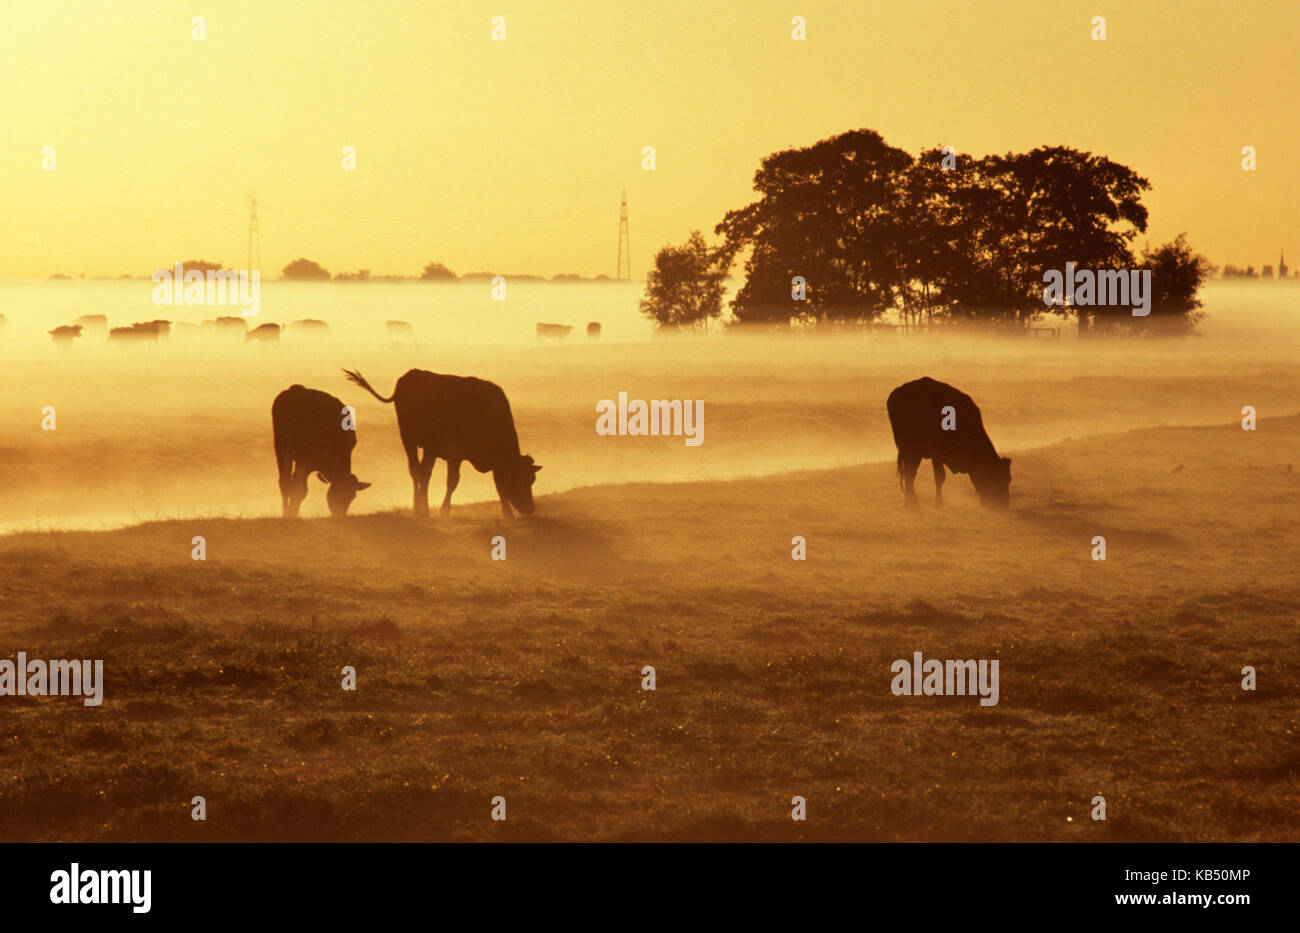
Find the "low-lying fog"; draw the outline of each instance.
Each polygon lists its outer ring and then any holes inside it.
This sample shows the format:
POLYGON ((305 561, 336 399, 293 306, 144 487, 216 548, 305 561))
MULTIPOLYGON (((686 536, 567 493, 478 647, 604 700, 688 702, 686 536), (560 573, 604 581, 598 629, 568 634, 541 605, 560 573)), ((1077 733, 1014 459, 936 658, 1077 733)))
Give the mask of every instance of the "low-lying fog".
MULTIPOLYGON (((9 319, 1 335, 0 529, 98 527, 183 516, 279 514, 270 422, 271 401, 293 382, 330 392, 358 409, 354 473, 373 484, 353 505, 360 513, 410 506, 411 488, 392 410, 345 381, 339 368, 359 369, 384 395, 409 367, 480 377, 500 383, 511 400, 522 448, 542 465, 537 495, 593 484, 721 478, 893 459, 895 452, 883 404, 890 388, 924 374, 949 382, 975 397, 995 445, 1005 454, 1073 437, 1161 425, 1222 424, 1239 420, 1246 404, 1265 417, 1300 411, 1300 284, 1211 282, 1203 294, 1209 316, 1192 339, 1076 340, 1065 326, 1061 340, 958 335, 897 337, 832 336, 656 338, 638 312, 639 284, 507 283, 507 301, 493 301, 489 284, 263 283, 259 322, 317 318, 329 322, 331 336, 313 340, 287 331, 277 347, 181 331, 156 346, 108 347, 102 334, 87 333, 63 351, 46 332, 83 314, 106 314, 111 326, 160 318, 195 324, 238 308, 154 306, 148 280, 0 282, 0 311, 9 319), (602 437, 596 433, 597 403, 624 392, 632 399, 703 399, 703 444, 689 447, 681 437, 602 437), (412 323, 416 343, 390 341, 383 325, 390 318, 412 323), (538 322, 574 325, 567 339, 538 341, 533 333, 538 322), (54 408, 55 431, 41 429, 46 406, 54 408), (584 336, 589 320, 602 323, 599 341, 584 336)), ((456 503, 496 498, 490 479, 465 466, 456 503)), ((312 479, 304 516, 326 515, 323 485, 312 479)), ((434 504, 441 499, 443 468, 439 463, 430 490, 434 504)))

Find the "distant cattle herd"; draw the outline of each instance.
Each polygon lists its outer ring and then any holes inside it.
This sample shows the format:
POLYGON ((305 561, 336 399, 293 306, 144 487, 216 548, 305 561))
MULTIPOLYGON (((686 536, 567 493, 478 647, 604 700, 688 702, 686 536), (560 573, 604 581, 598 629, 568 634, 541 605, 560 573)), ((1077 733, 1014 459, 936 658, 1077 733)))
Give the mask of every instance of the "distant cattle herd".
MULTIPOLYGON (((107 336, 108 345, 152 344, 177 336, 183 338, 198 337, 239 340, 261 343, 279 343, 284 327, 277 323, 261 323, 250 328, 249 320, 240 316, 222 316, 203 321, 199 324, 158 319, 108 328, 106 315, 83 315, 76 318, 73 324, 59 326, 48 332, 56 345, 67 350, 77 338, 107 336)), ((296 338, 308 339, 329 337, 331 332, 328 322, 316 319, 304 319, 291 322, 286 330, 296 338)))
MULTIPOLYGON (((574 329, 572 325, 565 325, 550 323, 537 323, 536 328, 536 339, 551 338, 562 339, 568 336, 574 329)), ((589 339, 598 339, 601 335, 601 326, 599 322, 589 322, 586 328, 586 333, 589 339)))
MULTIPOLYGON (((173 336, 188 338, 192 336, 241 339, 245 342, 279 344, 282 333, 295 340, 328 339, 332 332, 327 321, 316 319, 303 319, 290 322, 287 326, 269 322, 250 325, 250 320, 241 316, 220 316, 197 324, 157 319, 109 328, 105 314, 81 315, 70 324, 57 327, 48 332, 55 345, 66 350, 79 339, 107 337, 107 344, 119 346, 163 341, 173 336)), ((416 331, 410 322, 398 320, 389 320, 384 323, 385 334, 392 343, 416 343, 416 331)), ((539 340, 545 338, 563 339, 573 331, 574 326, 550 323, 536 323, 536 335, 539 340)), ((602 330, 600 322, 591 321, 586 326, 587 337, 592 340, 600 339, 602 330)), ((6 318, 0 314, 0 331, 5 330, 6 318)))

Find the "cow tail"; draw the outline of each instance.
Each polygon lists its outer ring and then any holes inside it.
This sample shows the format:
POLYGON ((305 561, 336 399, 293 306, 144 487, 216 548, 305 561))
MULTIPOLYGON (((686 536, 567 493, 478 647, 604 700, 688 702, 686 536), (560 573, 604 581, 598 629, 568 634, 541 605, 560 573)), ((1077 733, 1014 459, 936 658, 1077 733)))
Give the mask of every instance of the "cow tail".
POLYGON ((904 488, 903 477, 903 456, 900 448, 897 456, 896 463, 896 470, 901 491, 904 488))
POLYGON ((375 391, 359 372, 342 369, 346 377, 349 381, 368 391, 381 402, 386 403, 392 403, 395 396, 386 398, 381 396, 376 390, 375 391))

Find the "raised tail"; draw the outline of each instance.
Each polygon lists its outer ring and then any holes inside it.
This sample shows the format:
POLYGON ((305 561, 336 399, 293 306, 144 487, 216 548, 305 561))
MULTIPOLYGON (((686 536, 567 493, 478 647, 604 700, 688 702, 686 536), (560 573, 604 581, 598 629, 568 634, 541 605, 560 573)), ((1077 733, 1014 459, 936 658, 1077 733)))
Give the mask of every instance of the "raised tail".
POLYGON ((386 398, 380 395, 364 378, 359 372, 343 369, 346 377, 349 381, 368 391, 381 402, 386 403, 392 403, 395 396, 386 398))

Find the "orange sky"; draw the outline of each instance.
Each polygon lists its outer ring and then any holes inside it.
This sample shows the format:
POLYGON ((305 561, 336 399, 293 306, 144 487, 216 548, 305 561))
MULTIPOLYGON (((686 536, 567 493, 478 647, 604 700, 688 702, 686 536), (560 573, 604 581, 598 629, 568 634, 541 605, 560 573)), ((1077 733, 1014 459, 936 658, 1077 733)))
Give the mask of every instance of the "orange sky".
POLYGON ((1300 73, 1294 48, 1300 17, 1297 0, 1253 0, 1248 4, 1194 0, 939 0, 683 2, 463 2, 448 11, 424 0, 376 0, 371 4, 137 0, 6 0, 0 7, 0 276, 144 274, 180 258, 246 263, 249 192, 261 202, 261 265, 271 275, 300 254, 338 269, 413 274, 434 259, 458 271, 614 274, 620 190, 629 192, 633 273, 643 276, 655 249, 698 228, 709 232, 726 211, 752 200, 751 178, 763 154, 866 126, 913 153, 935 144, 979 154, 1059 143, 1103 153, 1151 178, 1149 236, 1162 241, 1185 229, 1196 247, 1218 263, 1275 263, 1280 246, 1291 247, 1300 266, 1300 187, 1291 180, 1300 143, 1300 73), (1108 19, 1105 42, 1089 39, 1093 15, 1108 19), (1258 171, 1240 169, 1245 144, 1258 149, 1258 171), (807 20, 807 41, 791 41, 793 15, 807 20), (356 147, 357 171, 341 170, 342 147, 356 147), (657 170, 641 170, 642 146, 656 147, 657 170), (495 15, 506 17, 506 40, 489 37, 495 15), (191 39, 194 15, 206 17, 206 40, 191 39), (55 170, 41 168, 45 146, 55 147, 55 170))

